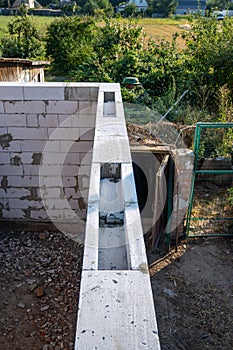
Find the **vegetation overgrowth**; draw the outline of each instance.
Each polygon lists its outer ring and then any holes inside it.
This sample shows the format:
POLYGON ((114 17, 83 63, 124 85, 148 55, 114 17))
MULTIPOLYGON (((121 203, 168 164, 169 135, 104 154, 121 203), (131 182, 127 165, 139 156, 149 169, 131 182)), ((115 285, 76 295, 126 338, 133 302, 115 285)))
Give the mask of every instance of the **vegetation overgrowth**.
POLYGON ((98 18, 87 16, 76 16, 56 18, 49 23, 46 30, 37 28, 35 24, 35 17, 29 18, 26 13, 22 13, 20 17, 15 17, 8 22, 8 33, 1 41, 1 49, 4 55, 10 57, 46 58, 51 60, 51 70, 53 74, 63 75, 67 81, 87 81, 122 82, 125 76, 134 76, 140 79, 141 86, 133 89, 122 88, 123 100, 146 106, 162 115, 171 107, 182 94, 186 92, 184 97, 167 116, 170 121, 182 124, 193 124, 198 121, 204 121, 227 122, 232 121, 233 109, 232 91, 233 79, 232 65, 233 59, 233 20, 229 17, 220 22, 213 18, 206 18, 199 15, 180 20, 174 19, 160 20, 144 19, 136 22, 131 19, 98 18), (174 31, 169 40, 161 39, 156 40, 148 35, 141 24, 145 27, 155 22, 170 25, 174 31), (178 24, 189 24, 178 33, 178 24), (181 39, 186 45, 179 45, 181 39))

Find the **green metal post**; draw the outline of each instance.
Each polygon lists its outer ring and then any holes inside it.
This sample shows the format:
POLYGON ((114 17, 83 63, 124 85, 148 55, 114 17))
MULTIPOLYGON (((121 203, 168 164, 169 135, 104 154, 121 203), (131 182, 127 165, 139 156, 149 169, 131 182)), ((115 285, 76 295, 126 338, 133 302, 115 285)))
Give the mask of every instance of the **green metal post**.
MULTIPOLYGON (((233 128, 233 123, 204 123, 200 122, 196 124, 194 140, 194 164, 190 191, 189 204, 187 216, 186 221, 186 237, 200 237, 217 236, 215 237, 222 236, 232 236, 232 234, 205 234, 193 235, 189 234, 190 228, 190 224, 191 220, 205 220, 211 218, 191 218, 192 208, 193 208, 194 190, 196 178, 196 174, 233 174, 233 170, 223 170, 219 169, 215 170, 204 170, 198 169, 198 159, 200 143, 201 133, 201 129, 214 128, 233 128)), ((216 220, 226 220, 226 218, 216 218, 216 220)), ((233 218, 227 218, 227 220, 232 220, 233 218)))
POLYGON ((194 163, 193 172, 192 176, 190 193, 188 210, 186 222, 186 237, 188 237, 190 228, 190 222, 193 204, 194 195, 194 191, 196 176, 196 171, 198 163, 198 153, 200 141, 200 134, 201 130, 199 126, 199 122, 198 124, 197 122, 196 127, 194 139, 194 163))

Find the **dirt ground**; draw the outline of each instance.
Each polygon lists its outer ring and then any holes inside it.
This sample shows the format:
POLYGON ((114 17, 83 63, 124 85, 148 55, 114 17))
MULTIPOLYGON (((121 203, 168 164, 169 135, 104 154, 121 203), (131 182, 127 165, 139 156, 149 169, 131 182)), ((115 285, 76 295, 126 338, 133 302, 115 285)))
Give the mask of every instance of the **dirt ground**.
POLYGON ((70 240, 60 233, 12 232, 0 232, 0 348, 6 350, 48 350, 53 349, 57 350, 64 349, 69 350, 73 349, 78 297, 82 262, 83 247, 70 240))
POLYGON ((233 239, 227 238, 209 238, 195 240, 183 243, 178 248, 177 253, 172 252, 153 263, 158 257, 149 254, 151 280, 154 297, 157 316, 159 332, 162 350, 205 350, 209 349, 214 350, 228 350, 233 349, 233 276, 232 272, 233 254, 233 239))
MULTIPOLYGON (((82 258, 83 246, 76 243, 59 233, 0 232, 0 348, 6 350, 48 350, 73 349, 82 258)), ((233 329, 232 325, 233 315, 233 276, 232 272, 233 252, 233 239, 227 238, 209 239, 201 239, 180 243, 177 253, 172 251, 168 254, 162 251, 155 254, 148 253, 152 286, 155 302, 159 332, 162 350, 203 350, 207 349, 216 350, 229 350, 233 348, 233 329)))

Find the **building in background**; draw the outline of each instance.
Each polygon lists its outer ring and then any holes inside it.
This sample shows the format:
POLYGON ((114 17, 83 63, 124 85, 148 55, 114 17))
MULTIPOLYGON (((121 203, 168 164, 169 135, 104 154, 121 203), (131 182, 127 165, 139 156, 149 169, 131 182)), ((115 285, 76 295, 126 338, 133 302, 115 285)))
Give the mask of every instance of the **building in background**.
POLYGON ((204 14, 204 13, 206 9, 206 0, 199 0, 201 1, 193 0, 178 0, 178 4, 176 10, 176 14, 182 14, 180 15, 194 13, 200 11, 204 14))

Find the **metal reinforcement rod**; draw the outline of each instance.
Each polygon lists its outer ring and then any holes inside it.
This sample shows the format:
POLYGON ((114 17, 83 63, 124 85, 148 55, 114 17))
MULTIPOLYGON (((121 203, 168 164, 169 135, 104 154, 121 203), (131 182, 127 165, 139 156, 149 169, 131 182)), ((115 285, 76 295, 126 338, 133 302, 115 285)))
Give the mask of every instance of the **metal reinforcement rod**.
POLYGON ((101 84, 99 91, 91 172, 86 225, 84 256, 79 301, 75 342, 75 350, 89 350, 93 349, 106 350, 129 350, 146 349, 160 350, 160 346, 156 318, 147 262, 146 254, 133 174, 132 163, 119 84, 101 84))

